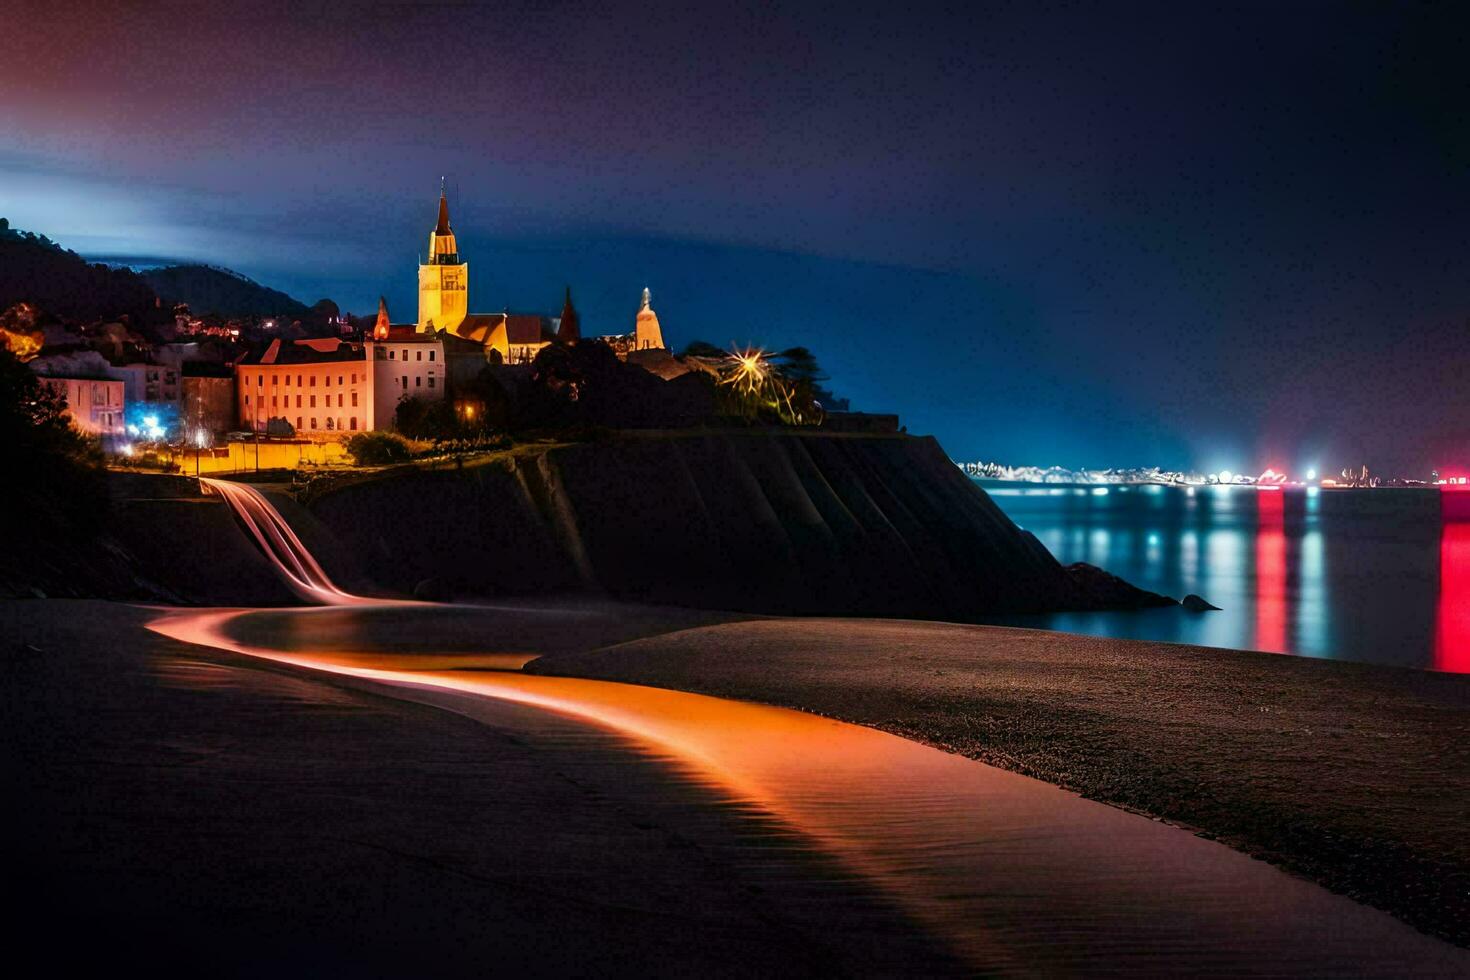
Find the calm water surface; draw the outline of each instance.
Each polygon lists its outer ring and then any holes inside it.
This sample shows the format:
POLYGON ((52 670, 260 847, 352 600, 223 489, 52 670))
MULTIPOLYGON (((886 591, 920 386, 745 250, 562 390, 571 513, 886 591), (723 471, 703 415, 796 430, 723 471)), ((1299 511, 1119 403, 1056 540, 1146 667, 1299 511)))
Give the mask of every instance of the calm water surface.
POLYGON ((981 482, 1010 518, 1035 535, 1062 563, 1088 561, 1141 587, 1178 598, 1196 592, 1222 609, 1198 615, 1175 608, 1123 613, 1067 613, 1005 620, 1009 623, 1094 635, 1169 641, 1470 673, 1470 494, 1413 489, 1368 491, 1293 489, 1035 486, 981 482))

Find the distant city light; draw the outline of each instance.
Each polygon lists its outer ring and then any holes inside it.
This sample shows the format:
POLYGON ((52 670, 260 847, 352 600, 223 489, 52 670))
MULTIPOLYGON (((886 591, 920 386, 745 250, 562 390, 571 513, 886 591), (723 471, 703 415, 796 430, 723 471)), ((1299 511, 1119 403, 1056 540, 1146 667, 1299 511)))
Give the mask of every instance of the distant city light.
POLYGON ((1221 470, 1217 476, 1218 482, 1222 484, 1228 484, 1232 482, 1233 478, 1233 474, 1227 470, 1221 470))
POLYGON ((1311 482, 1317 478, 1317 471, 1313 468, 1308 468, 1306 472, 1306 479, 1311 482))

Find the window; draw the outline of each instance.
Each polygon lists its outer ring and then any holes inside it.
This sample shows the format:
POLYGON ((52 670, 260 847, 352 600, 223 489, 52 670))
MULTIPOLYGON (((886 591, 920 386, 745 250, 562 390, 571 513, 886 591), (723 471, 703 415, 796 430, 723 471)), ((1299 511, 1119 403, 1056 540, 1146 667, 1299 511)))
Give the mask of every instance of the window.
POLYGON ((407 391, 408 385, 408 378, 405 374, 401 379, 403 389, 407 391))
POLYGON ((272 394, 271 401, 272 407, 276 407, 278 404, 278 396, 272 394))
POLYGON ((355 431, 358 427, 357 423, 357 419, 355 416, 350 419, 350 429, 355 431))
MULTIPOLYGON (((256 383, 257 387, 261 387, 264 383, 264 375, 257 374, 256 383)), ((155 375, 149 379, 152 380, 156 380, 156 375, 155 375)))
POLYGON ((416 361, 423 361, 423 351, 419 350, 421 351, 416 351, 416 361))
POLYGON ((292 378, 288 373, 285 377, 285 386, 290 387, 291 385, 292 378))
POLYGON ((317 421, 316 417, 311 417, 311 429, 315 430, 317 427, 317 421))
POLYGON ((302 427, 302 417, 297 416, 295 425, 298 430, 302 427))
POLYGON ((388 352, 388 359, 396 359, 396 351, 391 349, 388 352))
POLYGON ((415 383, 415 387, 421 387, 423 378, 417 375, 414 379, 415 383))
POLYGON ((295 407, 299 408, 302 407, 302 396, 298 393, 295 400, 296 402, 295 407))
POLYGON ((358 394, 355 390, 351 394, 351 404, 353 408, 358 407, 358 394))
POLYGON ((315 388, 317 381, 317 377, 314 375, 310 377, 310 386, 315 388))
POLYGON ((338 379, 338 384, 340 387, 343 383, 343 376, 338 376, 337 381, 338 379))
POLYGON ((435 387, 435 377, 431 375, 427 380, 427 387, 431 388, 431 389, 435 387))
POLYGON ((272 374, 272 387, 280 386, 279 385, 280 376, 272 374))
POLYGON ((409 359, 408 354, 409 356, 409 349, 403 349, 402 354, 402 358, 405 362, 409 359))
POLYGON ((429 352, 429 361, 435 361, 435 351, 431 349, 429 352))
POLYGON ((298 374, 296 377, 296 381, 297 387, 303 387, 303 382, 302 375, 298 374))
POLYGON ((317 395, 311 395, 309 402, 310 407, 316 407, 317 395))
POLYGON ((337 397, 337 407, 343 407, 343 396, 340 392, 337 397))
POLYGON ((245 406, 249 406, 251 404, 250 395, 247 393, 244 397, 245 406))

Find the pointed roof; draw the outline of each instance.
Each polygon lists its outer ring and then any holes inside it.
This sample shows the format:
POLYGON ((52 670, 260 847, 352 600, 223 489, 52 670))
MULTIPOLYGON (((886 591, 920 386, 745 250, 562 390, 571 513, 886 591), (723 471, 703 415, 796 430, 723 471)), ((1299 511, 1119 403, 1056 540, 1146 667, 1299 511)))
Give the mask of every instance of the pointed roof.
POLYGON ((378 340, 387 339, 391 324, 385 297, 380 296, 380 303, 376 321, 373 331, 373 338, 378 340))
POLYGON ((443 185, 443 180, 441 177, 441 195, 439 201, 437 224, 435 230, 435 235, 447 235, 451 233, 447 200, 443 185))
POLYGON ((566 287, 564 304, 561 314, 556 336, 558 340, 564 343, 574 343, 581 339, 579 316, 573 304, 569 286, 566 287))

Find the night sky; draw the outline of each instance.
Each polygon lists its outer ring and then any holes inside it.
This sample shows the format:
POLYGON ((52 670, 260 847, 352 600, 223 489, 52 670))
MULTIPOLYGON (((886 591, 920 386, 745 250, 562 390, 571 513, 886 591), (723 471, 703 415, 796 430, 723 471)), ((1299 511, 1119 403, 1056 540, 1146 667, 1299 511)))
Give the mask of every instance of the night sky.
POLYGON ((397 320, 415 317, 415 262, 433 222, 439 177, 445 174, 474 311, 559 310, 562 285, 571 283, 588 332, 626 332, 646 284, 674 347, 693 339, 812 347, 855 408, 900 412, 911 432, 934 432, 954 458, 1045 464, 1332 470, 1365 462, 1382 473, 1470 468, 1470 20, 1462 4, 1093 5, 856 3, 714 10, 711 4, 452 4, 82 4, 10 0, 0 38, 0 215, 89 256, 148 256, 227 265, 310 303, 325 295, 362 314, 384 293, 397 320))

